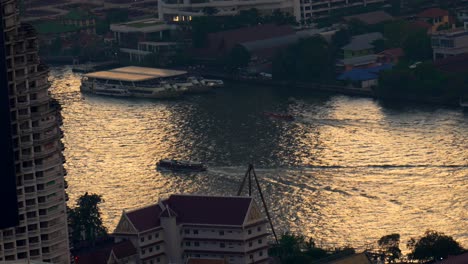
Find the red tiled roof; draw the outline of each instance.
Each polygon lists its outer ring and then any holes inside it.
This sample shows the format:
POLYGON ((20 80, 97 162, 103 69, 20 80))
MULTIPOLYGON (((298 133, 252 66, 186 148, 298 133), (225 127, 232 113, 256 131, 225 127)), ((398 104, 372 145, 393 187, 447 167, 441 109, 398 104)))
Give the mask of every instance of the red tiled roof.
MULTIPOLYGON (((175 213, 179 223, 192 224, 204 224, 227 225, 242 226, 252 199, 251 197, 231 197, 209 196, 183 195, 171 195, 168 200, 161 201, 170 208, 171 214, 175 213)), ((160 226, 160 217, 167 214, 167 210, 162 211, 160 206, 157 204, 126 213, 129 219, 140 232, 160 226)))
POLYGON ((438 264, 464 264, 468 263, 468 252, 465 253, 460 255, 454 256, 450 256, 446 259, 442 261, 438 262, 435 263, 438 264))
POLYGON ((187 264, 226 264, 227 262, 225 260, 221 259, 198 259, 190 258, 187 262, 187 264))
POLYGON ((160 226, 160 221, 159 216, 162 211, 159 205, 155 204, 150 206, 139 209, 131 212, 127 212, 126 214, 129 219, 138 231, 142 231, 154 228, 155 227, 160 226))
POLYGON ((417 28, 419 28, 427 30, 433 27, 432 26, 430 23, 423 21, 418 21, 420 20, 412 22, 411 21, 410 26, 417 28))
POLYGON ((394 57, 402 57, 404 54, 404 52, 402 48, 391 48, 393 49, 388 49, 381 52, 379 53, 381 54, 388 55, 394 57))
POLYGON ((118 259, 126 258, 127 257, 137 254, 137 251, 131 241, 127 240, 128 241, 124 241, 117 244, 113 247, 112 251, 117 258, 118 259))
POLYGON ((214 57, 222 55, 226 52, 230 51, 234 46, 241 43, 262 40, 295 34, 294 29, 288 25, 264 24, 266 25, 259 25, 251 27, 247 27, 231 30, 207 34, 207 46, 208 47, 194 50, 201 56, 208 57, 214 57))
POLYGON ((171 195, 169 199, 163 202, 170 206, 178 215, 177 220, 182 223, 199 224, 233 225, 242 225, 243 223, 252 199, 251 197, 228 197, 206 196, 178 195, 171 195))
POLYGON ((103 264, 107 263, 110 254, 112 249, 113 243, 102 248, 86 253, 77 255, 75 263, 80 264, 103 264))
POLYGON ((431 9, 427 9, 418 14, 417 16, 421 18, 435 18, 449 15, 449 11, 438 8, 429 8, 431 9))

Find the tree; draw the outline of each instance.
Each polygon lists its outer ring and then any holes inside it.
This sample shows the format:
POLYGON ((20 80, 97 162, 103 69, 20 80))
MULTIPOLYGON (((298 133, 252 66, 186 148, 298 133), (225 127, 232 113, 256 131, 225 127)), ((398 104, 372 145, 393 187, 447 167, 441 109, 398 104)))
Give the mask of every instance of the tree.
POLYGON ((424 236, 418 239, 412 238, 408 241, 407 246, 411 251, 408 258, 421 261, 433 261, 444 258, 448 257, 448 255, 457 255, 462 253, 464 249, 460 245, 460 244, 451 237, 439 232, 429 230, 425 232, 424 236))
POLYGON ((249 51, 242 46, 241 45, 237 45, 232 48, 232 49, 228 55, 227 60, 227 66, 232 70, 234 70, 240 68, 246 67, 250 61, 251 57, 249 51))
POLYGON ((398 234, 391 234, 382 237, 379 239, 378 244, 382 251, 387 261, 391 263, 400 258, 402 254, 400 248, 399 249, 400 239, 400 235, 398 234))
POLYGON ((403 44, 403 48, 405 53, 408 58, 417 61, 429 60, 432 59, 432 53, 431 40, 429 36, 428 36, 426 32, 420 30, 409 35, 405 40, 403 44))
POLYGON ((305 81, 322 82, 331 79, 333 74, 333 59, 332 52, 327 41, 321 37, 315 36, 313 37, 301 39, 296 43, 290 46, 285 50, 279 53, 273 60, 273 75, 275 79, 292 80, 305 81))
POLYGON ((72 234, 72 241, 74 245, 78 245, 79 243, 84 242, 94 244, 97 238, 103 237, 107 236, 107 229, 103 226, 99 208, 98 205, 104 201, 100 195, 95 194, 91 194, 85 193, 84 195, 77 199, 76 207, 72 209, 69 209, 68 217, 72 234))

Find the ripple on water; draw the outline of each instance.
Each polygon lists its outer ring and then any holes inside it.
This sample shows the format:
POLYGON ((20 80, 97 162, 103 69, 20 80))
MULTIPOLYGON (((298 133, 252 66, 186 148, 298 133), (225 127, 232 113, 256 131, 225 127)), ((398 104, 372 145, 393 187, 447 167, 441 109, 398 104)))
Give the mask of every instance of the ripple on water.
POLYGON ((102 212, 105 224, 111 231, 115 226, 123 209, 131 209, 149 204, 173 193, 193 193, 235 195, 248 163, 254 163, 276 226, 280 230, 298 231, 311 236, 324 245, 363 245, 391 232, 399 232, 405 242, 410 236, 418 236, 426 229, 435 229, 452 235, 468 248, 468 199, 466 191, 468 187, 468 116, 458 109, 440 109, 431 107, 382 105, 371 99, 336 96, 310 95, 292 91, 273 91, 267 87, 229 86, 210 94, 169 101, 134 100, 83 95, 79 92, 80 77, 65 67, 53 69, 51 75, 52 86, 51 93, 62 105, 66 166, 68 173, 70 204, 84 192, 103 194, 102 212), (154 169, 156 161, 167 157, 207 161, 210 166, 209 172, 192 175, 161 174, 154 169), (264 117, 263 111, 291 112, 298 117, 296 122, 285 122, 264 117))

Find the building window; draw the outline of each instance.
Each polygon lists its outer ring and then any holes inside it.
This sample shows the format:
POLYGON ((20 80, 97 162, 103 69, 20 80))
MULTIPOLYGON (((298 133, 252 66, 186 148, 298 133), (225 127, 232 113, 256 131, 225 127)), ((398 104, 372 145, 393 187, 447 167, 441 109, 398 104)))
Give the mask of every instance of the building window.
POLYGON ((152 240, 152 235, 149 235, 148 238, 148 240, 152 240))
POLYGON ((253 255, 252 254, 248 257, 251 259, 253 259, 253 255))
POLYGON ((160 246, 158 245, 156 245, 156 250, 159 250, 160 248, 160 246))
POLYGON ((251 233, 252 235, 252 230, 250 228, 248 231, 249 236, 251 233))
POLYGON ((260 257, 263 256, 263 251, 260 251, 259 254, 260 257))
POLYGON ((193 230, 193 234, 198 234, 198 230, 193 230))
POLYGON ((160 259, 159 256, 156 260, 157 263, 160 263, 160 259))
POLYGON ((148 249, 150 253, 153 252, 153 248, 151 247, 148 249))
POLYGON ((262 244, 262 239, 259 239, 258 242, 258 244, 262 244))
POLYGON ((261 230, 261 226, 259 226, 258 228, 257 226, 257 231, 260 232, 261 230))
POLYGON ((249 242, 248 246, 249 244, 249 247, 252 247, 252 242, 249 242))
POLYGON ((146 249, 142 249, 141 253, 142 251, 142 255, 144 255, 146 253, 145 250, 146 249))
POLYGON ((190 246, 192 244, 189 242, 185 242, 186 247, 187 246, 190 246))
POLYGON ((219 235, 223 236, 224 235, 224 231, 219 231, 219 235))
POLYGON ((225 243, 220 243, 220 247, 222 248, 225 248, 225 243))
POLYGON ((185 234, 190 234, 190 230, 188 229, 186 229, 184 230, 185 234))
POLYGON ((159 233, 155 233, 155 238, 158 238, 159 237, 159 233))
POLYGON ((198 247, 199 246, 200 246, 199 242, 197 241, 198 242, 194 242, 194 246, 198 247))
POLYGON ((143 242, 145 241, 144 237, 141 237, 140 241, 143 242))

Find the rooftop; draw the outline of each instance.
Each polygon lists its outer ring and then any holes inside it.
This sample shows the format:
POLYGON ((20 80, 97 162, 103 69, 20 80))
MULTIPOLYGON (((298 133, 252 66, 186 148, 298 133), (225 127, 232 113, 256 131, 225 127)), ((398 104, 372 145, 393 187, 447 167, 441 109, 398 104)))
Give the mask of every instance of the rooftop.
POLYGON ((394 66, 391 64, 384 64, 382 65, 368 68, 364 69, 355 69, 345 72, 338 76, 337 80, 344 80, 361 81, 377 79, 378 77, 378 73, 381 71, 390 69, 394 66))
POLYGON ((359 35, 353 36, 350 43, 342 47, 343 50, 352 50, 350 51, 369 49, 373 49, 374 47, 371 43, 377 40, 382 39, 383 39, 383 35, 379 32, 372 32, 374 33, 370 33, 359 35))
POLYGON ((167 25, 164 21, 153 18, 148 18, 150 19, 145 19, 127 22, 123 23, 113 24, 112 23, 110 27, 111 31, 127 33, 134 32, 148 33, 155 32, 172 29, 175 26, 167 25))
POLYGON ((128 240, 126 240, 114 245, 112 249, 112 251, 117 259, 120 259, 135 255, 136 253, 137 255, 137 251, 133 244, 128 240))
POLYGON ((435 18, 449 15, 449 11, 438 8, 429 8, 431 9, 427 9, 419 13, 417 16, 421 18, 435 18))
POLYGON ((105 79, 123 81, 144 81, 159 78, 171 77, 185 74, 188 72, 184 71, 170 70, 166 69, 152 68, 132 66, 118 68, 106 71, 101 71, 89 73, 83 75, 90 78, 105 79))
POLYGON ((138 231, 142 231, 151 229, 160 226, 160 217, 176 216, 178 223, 191 224, 199 224, 237 226, 242 226, 252 202, 252 197, 241 197, 237 196, 233 197, 211 196, 183 195, 171 195, 168 199, 160 201, 161 203, 126 212, 128 218, 138 231))
POLYGON ((369 25, 377 24, 383 22, 390 21, 394 19, 392 16, 387 13, 383 11, 376 11, 372 12, 365 13, 349 16, 344 17, 345 21, 350 21, 354 19, 356 19, 360 21, 369 25))

